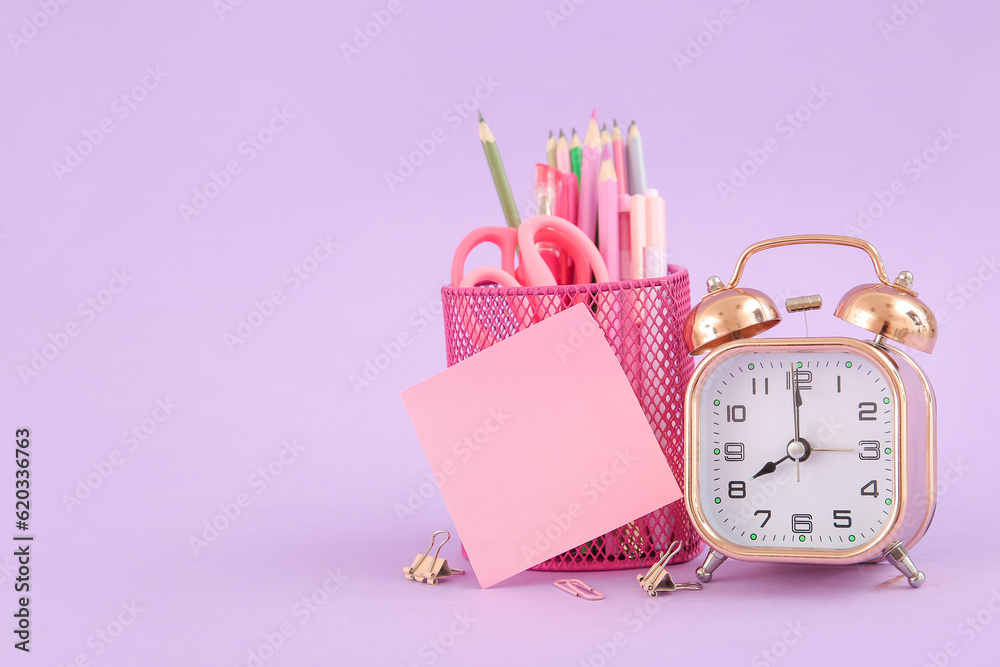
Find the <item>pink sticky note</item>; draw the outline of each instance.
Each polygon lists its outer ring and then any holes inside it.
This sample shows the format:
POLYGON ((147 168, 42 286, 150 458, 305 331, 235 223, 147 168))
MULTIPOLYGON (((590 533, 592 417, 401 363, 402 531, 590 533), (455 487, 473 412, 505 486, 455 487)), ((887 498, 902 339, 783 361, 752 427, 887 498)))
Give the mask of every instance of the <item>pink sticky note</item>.
POLYGON ((580 545, 680 498, 681 493, 624 372, 588 308, 579 304, 549 318, 402 392, 402 397, 481 586, 487 588, 549 558, 580 545))

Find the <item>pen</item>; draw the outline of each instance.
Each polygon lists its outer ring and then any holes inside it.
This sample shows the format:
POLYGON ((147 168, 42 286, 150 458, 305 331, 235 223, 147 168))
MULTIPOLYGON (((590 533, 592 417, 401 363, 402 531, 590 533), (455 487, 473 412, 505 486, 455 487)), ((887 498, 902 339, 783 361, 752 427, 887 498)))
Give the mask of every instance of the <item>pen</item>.
POLYGON ((645 197, 640 194, 631 195, 630 220, 631 242, 631 264, 630 277, 634 280, 644 278, 643 252, 646 245, 646 212, 645 197))
POLYGON ((646 209, 646 236, 644 250, 644 278, 656 278, 668 276, 666 254, 665 221, 665 201, 660 197, 655 189, 647 189, 645 193, 646 209))
POLYGON ((520 218, 501 159, 494 135, 484 120, 480 111, 479 116, 479 129, 480 137, 488 163, 507 223, 509 227, 517 228, 520 224, 520 218))

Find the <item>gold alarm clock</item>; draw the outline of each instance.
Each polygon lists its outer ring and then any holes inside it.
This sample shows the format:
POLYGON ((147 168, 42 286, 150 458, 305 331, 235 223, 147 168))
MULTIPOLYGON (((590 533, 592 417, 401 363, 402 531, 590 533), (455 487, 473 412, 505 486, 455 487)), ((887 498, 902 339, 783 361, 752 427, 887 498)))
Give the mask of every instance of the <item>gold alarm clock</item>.
MULTIPOLYGON (((707 583, 725 559, 786 563, 853 564, 885 558, 906 575, 911 586, 919 587, 925 578, 907 554, 930 526, 935 507, 936 453, 935 398, 930 384, 919 366, 895 343, 930 354, 937 338, 936 318, 911 288, 913 276, 905 271, 890 283, 877 250, 864 240, 842 236, 798 235, 757 242, 743 252, 727 285, 714 275, 708 282, 708 293, 689 315, 684 328, 684 340, 691 355, 709 353, 692 375, 686 394, 686 448, 685 497, 694 527, 712 549, 696 575, 707 583), (758 251, 798 244, 829 244, 863 249, 871 257, 879 282, 852 288, 841 300, 833 314, 874 334, 872 341, 843 338, 757 338, 782 320, 774 302, 760 291, 739 286, 746 261, 758 251)), ((788 312, 816 309, 823 303, 819 294, 786 301, 788 312)))

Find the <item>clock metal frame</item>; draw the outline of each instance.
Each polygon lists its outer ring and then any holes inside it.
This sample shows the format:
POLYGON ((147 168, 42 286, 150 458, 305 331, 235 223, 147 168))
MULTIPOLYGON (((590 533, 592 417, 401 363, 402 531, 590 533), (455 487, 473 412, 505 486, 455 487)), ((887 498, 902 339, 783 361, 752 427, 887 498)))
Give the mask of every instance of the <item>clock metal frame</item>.
POLYGON ((761 561, 795 563, 829 563, 846 564, 872 561, 886 557, 886 550, 897 546, 912 547, 929 528, 936 504, 936 460, 935 397, 926 376, 908 355, 883 343, 836 337, 832 338, 771 338, 730 341, 715 348, 695 370, 687 390, 685 416, 685 496, 693 525, 702 538, 720 555, 744 561, 761 561), (770 546, 745 546, 732 543, 711 526, 700 496, 701 447, 699 443, 702 393, 708 377, 717 365, 729 358, 753 351, 774 352, 804 349, 815 351, 852 351, 881 368, 888 381, 893 397, 894 410, 896 501, 884 528, 873 538, 856 547, 847 549, 811 548, 792 549, 770 546))

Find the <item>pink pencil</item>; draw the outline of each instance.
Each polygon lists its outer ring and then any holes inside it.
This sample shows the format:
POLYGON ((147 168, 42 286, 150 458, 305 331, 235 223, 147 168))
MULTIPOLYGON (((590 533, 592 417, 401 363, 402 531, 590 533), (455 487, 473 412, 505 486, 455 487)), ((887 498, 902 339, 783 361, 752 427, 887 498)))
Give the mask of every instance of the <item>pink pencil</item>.
POLYGON ((597 122, 595 110, 589 123, 583 146, 580 182, 580 199, 578 213, 578 226, 592 241, 596 241, 597 211, 597 190, 601 159, 601 150, 600 133, 597 122))
POLYGON ((610 281, 617 281, 621 279, 618 221, 618 186, 613 161, 610 156, 610 152, 606 149, 599 173, 598 196, 600 235, 599 251, 607 267, 610 281))
POLYGON ((569 194, 568 209, 569 221, 575 225, 578 225, 579 188, 576 174, 571 171, 566 173, 569 194))
POLYGON ((630 278, 635 279, 642 279, 644 275, 644 249, 646 245, 646 204, 644 195, 636 194, 631 197, 630 223, 631 241, 631 263, 630 278))
POLYGON ((618 188, 619 194, 628 194, 626 159, 625 146, 620 129, 615 118, 613 126, 612 137, 614 156, 614 165, 618 181, 618 188))
POLYGON ((569 145, 564 133, 561 129, 559 135, 556 147, 556 154, 557 168, 565 173, 571 173, 571 162, 570 158, 569 145))

